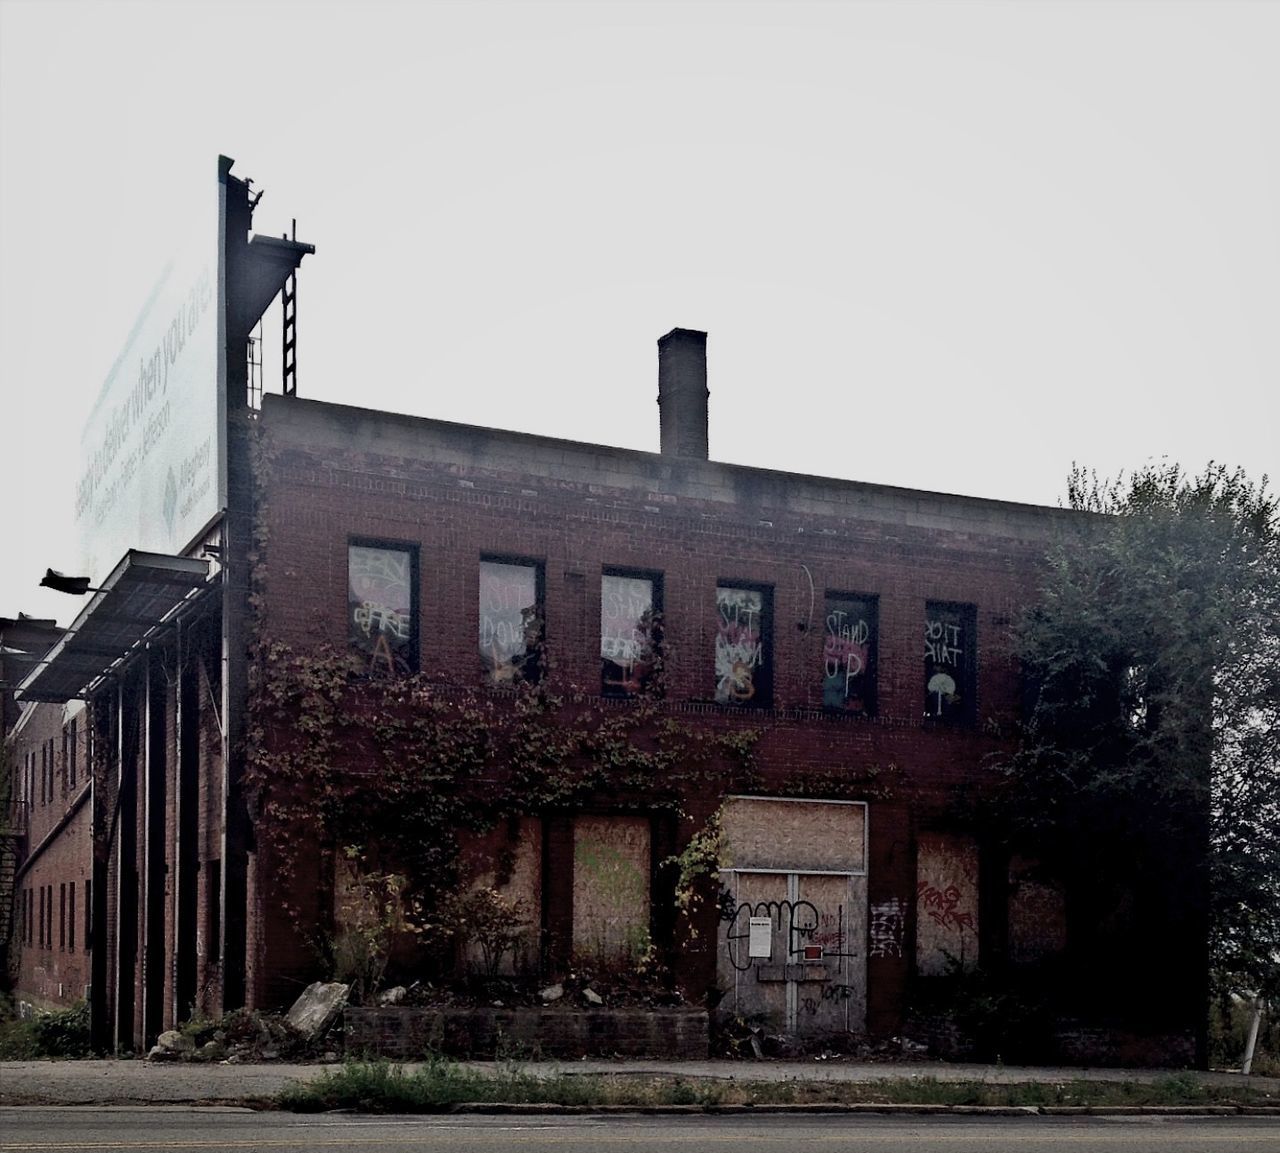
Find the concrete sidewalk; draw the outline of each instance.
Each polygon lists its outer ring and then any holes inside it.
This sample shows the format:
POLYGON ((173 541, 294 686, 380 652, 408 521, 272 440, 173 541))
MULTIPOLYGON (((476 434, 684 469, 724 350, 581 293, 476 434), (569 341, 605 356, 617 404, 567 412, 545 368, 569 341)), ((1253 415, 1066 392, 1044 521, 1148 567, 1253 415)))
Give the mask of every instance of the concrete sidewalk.
MULTIPOLYGON (((159 1063, 131 1060, 0 1062, 0 1105, 37 1104, 64 1105, 234 1103, 267 1099, 289 1083, 319 1078, 337 1065, 159 1063)), ((1170 1070, 1027 1067, 933 1063, 858 1063, 835 1061, 633 1061, 586 1060, 520 1063, 517 1068, 525 1075, 542 1076, 590 1074, 625 1076, 671 1075, 744 1081, 844 1081, 867 1082, 904 1078, 1013 1084, 1030 1082, 1103 1081, 1152 1081, 1171 1076, 1170 1070)), ((1205 1084, 1251 1087, 1280 1096, 1280 1079, 1225 1073, 1190 1073, 1205 1084)), ((465 1062, 470 1067, 499 1073, 512 1067, 491 1062, 465 1062)))

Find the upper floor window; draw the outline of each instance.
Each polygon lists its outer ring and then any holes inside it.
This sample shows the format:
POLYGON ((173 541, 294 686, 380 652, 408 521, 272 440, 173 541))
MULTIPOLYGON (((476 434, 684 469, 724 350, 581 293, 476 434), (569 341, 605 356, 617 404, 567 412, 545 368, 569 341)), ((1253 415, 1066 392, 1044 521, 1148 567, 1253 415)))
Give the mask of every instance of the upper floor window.
POLYGON ((951 723, 970 724, 976 716, 976 611, 974 606, 941 602, 927 602, 924 642, 924 715, 951 723))
POLYGON ((540 662, 543 633, 543 581, 541 565, 533 562, 481 560, 479 570, 479 650, 487 681, 494 684, 509 684, 521 681, 537 682, 541 672, 540 662))
POLYGON ((823 653, 823 704, 826 709, 874 716, 876 709, 876 668, 878 629, 878 602, 876 597, 828 592, 826 600, 825 631, 823 653))
POLYGON ((350 544, 348 551, 348 632, 351 645, 365 660, 369 674, 396 676, 416 671, 418 664, 418 624, 417 620, 418 556, 416 546, 363 542, 350 544))
POLYGON ((721 584, 716 587, 715 675, 716 679, 715 701, 722 704, 766 706, 771 702, 772 675, 771 632, 771 593, 767 588, 721 584))
POLYGON ((660 610, 660 584, 656 577, 606 572, 601 579, 601 625, 600 634, 603 694, 614 696, 634 695, 644 689, 651 681, 655 670, 658 641, 658 614, 660 610))

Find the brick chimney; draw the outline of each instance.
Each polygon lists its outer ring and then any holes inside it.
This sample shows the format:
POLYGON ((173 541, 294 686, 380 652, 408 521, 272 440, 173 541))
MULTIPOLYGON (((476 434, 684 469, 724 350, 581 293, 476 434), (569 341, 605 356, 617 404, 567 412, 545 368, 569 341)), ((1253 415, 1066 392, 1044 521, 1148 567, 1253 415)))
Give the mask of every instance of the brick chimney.
POLYGON ((706 332, 675 328, 658 340, 659 366, 660 452, 665 455, 704 460, 708 459, 708 395, 706 364, 706 332))

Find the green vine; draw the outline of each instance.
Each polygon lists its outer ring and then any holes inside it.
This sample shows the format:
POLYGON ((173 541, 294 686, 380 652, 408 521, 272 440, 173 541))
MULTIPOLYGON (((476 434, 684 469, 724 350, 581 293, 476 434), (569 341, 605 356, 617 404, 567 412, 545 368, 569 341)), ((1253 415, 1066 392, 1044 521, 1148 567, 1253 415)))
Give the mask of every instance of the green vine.
POLYGON ((614 808, 682 813, 690 800, 752 788, 755 732, 702 732, 662 714, 661 703, 652 697, 621 705, 554 695, 544 684, 499 691, 442 684, 420 674, 397 679, 372 679, 358 675, 359 661, 331 649, 302 655, 277 642, 259 647, 251 704, 246 781, 260 833, 273 853, 273 870, 285 880, 293 879, 303 856, 323 846, 356 845, 374 868, 405 873, 428 909, 456 885, 462 836, 483 833, 512 817, 573 810, 603 798, 614 808))
MULTIPOLYGON (((256 497, 249 598, 256 617, 244 783, 261 849, 269 851, 280 902, 304 933, 313 919, 289 895, 316 890, 294 884, 304 869, 326 868, 340 848, 372 875, 404 878, 403 902, 422 923, 440 921, 463 893, 460 858, 465 843, 509 821, 604 806, 616 811, 667 812, 694 828, 683 850, 663 864, 674 873, 676 904, 691 937, 703 898, 718 875, 719 837, 718 807, 729 794, 761 791, 754 753, 763 734, 756 728, 686 722, 664 700, 660 652, 654 654, 652 678, 638 697, 622 700, 602 698, 559 683, 553 653, 540 646, 538 682, 499 689, 450 683, 422 673, 378 679, 356 655, 327 645, 301 652, 271 637, 266 618, 268 536, 262 495, 270 492, 275 450, 255 424, 252 437, 256 497)), ((859 774, 795 772, 771 791, 785 795, 862 796, 889 789, 873 770, 859 774)), ((493 877, 510 876, 513 859, 509 849, 494 862, 493 877)))

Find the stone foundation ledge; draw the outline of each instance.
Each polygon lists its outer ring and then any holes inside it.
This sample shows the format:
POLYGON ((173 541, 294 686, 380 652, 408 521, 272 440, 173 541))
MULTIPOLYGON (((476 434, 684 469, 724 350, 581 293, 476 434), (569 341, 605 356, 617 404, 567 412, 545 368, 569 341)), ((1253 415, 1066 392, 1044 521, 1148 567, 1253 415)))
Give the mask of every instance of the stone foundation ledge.
POLYGON ((463 1008, 347 1007, 343 1013, 346 1051, 349 1056, 374 1056, 410 1060, 432 1053, 471 1058, 506 1057, 516 1059, 603 1057, 706 1059, 709 1052, 708 1015, 704 1010, 684 1009, 604 1009, 582 1010, 527 1008, 463 1008))

